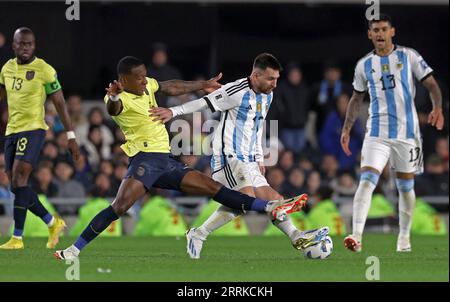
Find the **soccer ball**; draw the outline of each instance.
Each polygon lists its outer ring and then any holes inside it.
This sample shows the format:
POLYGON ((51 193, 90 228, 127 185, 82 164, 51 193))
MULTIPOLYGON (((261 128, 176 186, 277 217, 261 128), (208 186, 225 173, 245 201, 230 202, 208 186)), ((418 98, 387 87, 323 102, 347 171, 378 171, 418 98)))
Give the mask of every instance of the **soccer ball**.
POLYGON ((332 240, 330 236, 326 236, 321 242, 312 246, 303 249, 303 251, 305 258, 312 259, 324 259, 328 258, 331 254, 333 250, 333 244, 332 240))

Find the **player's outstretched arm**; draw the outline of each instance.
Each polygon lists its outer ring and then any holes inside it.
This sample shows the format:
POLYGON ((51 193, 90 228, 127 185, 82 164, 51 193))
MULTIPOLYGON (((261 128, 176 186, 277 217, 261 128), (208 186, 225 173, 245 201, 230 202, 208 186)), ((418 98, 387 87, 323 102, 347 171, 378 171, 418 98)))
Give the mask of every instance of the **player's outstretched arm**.
POLYGON ((350 136, 350 132, 358 116, 359 112, 360 105, 364 98, 366 92, 360 92, 354 91, 348 105, 344 124, 341 135, 341 145, 345 154, 349 157, 352 153, 349 148, 350 136))
POLYGON ((149 109, 149 116, 155 121, 160 121, 164 123, 168 122, 173 118, 177 116, 191 113, 201 111, 208 108, 207 101, 203 98, 195 100, 185 103, 185 104, 169 108, 158 107, 154 107, 149 109))
POLYGON ((109 99, 107 103, 107 109, 108 113, 112 116, 116 116, 120 114, 121 113, 123 109, 123 105, 121 99, 120 101, 119 94, 123 91, 123 87, 122 85, 119 81, 115 80, 113 82, 109 84, 108 88, 105 88, 109 97, 109 99))
POLYGON ((422 82, 429 92, 431 100, 433 104, 433 108, 428 117, 428 123, 435 127, 439 130, 442 130, 444 125, 444 116, 442 110, 442 94, 439 86, 437 82, 432 75, 429 76, 422 82))
POLYGON ((68 113, 63 94, 62 90, 59 90, 47 96, 53 103, 55 107, 67 133, 68 139, 68 147, 72 154, 74 161, 78 161, 80 156, 79 148, 77 144, 70 117, 68 113))
POLYGON ((2 101, 6 94, 6 90, 4 85, 0 84, 0 101, 2 101))
POLYGON ((200 90, 204 90, 206 93, 210 93, 217 89, 221 87, 221 84, 217 82, 222 78, 222 73, 219 73, 218 75, 206 81, 193 81, 171 80, 167 81, 159 82, 159 90, 163 93, 167 95, 173 96, 180 95, 200 90))

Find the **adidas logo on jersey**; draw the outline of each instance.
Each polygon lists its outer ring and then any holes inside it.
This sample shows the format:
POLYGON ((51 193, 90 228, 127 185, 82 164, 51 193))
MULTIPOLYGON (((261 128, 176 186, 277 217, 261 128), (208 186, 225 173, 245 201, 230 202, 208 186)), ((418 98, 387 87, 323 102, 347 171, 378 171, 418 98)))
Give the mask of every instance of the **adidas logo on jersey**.
POLYGON ((252 110, 252 106, 250 105, 245 109, 252 110))

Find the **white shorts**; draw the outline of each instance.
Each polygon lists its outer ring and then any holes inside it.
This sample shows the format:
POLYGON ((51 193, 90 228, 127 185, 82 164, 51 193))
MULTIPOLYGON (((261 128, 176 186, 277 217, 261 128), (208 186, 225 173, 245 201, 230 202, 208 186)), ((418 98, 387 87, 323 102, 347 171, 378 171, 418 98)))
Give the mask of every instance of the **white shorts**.
POLYGON ((361 155, 361 167, 373 167, 381 173, 389 160, 391 166, 396 172, 409 173, 414 173, 419 174, 423 173, 423 163, 422 144, 420 139, 388 139, 376 137, 366 137, 363 143, 361 155))
POLYGON ((261 173, 257 162, 243 162, 237 159, 229 158, 225 167, 217 171, 213 172, 212 177, 215 181, 217 181, 224 185, 228 188, 235 190, 239 190, 245 187, 255 187, 269 186, 269 185, 266 179, 261 173))

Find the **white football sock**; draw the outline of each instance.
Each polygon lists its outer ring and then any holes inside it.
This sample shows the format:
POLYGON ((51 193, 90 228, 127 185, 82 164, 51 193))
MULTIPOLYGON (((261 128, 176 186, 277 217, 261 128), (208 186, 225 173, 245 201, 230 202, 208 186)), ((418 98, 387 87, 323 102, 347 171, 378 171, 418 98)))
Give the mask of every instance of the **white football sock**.
POLYGON ((80 252, 80 250, 76 247, 73 245, 71 245, 67 250, 71 251, 75 256, 79 256, 80 252))
POLYGON ((400 229, 399 236, 401 237, 405 237, 409 238, 412 221, 412 217, 415 205, 416 195, 415 197, 415 192, 416 191, 412 190, 408 192, 403 192, 399 191, 399 225, 400 229))
POLYGON ((48 228, 49 227, 52 227, 54 225, 55 219, 52 215, 52 219, 48 222, 50 223, 47 223, 48 228))
POLYGON ((201 226, 196 229, 200 235, 206 239, 207 236, 215 230, 228 223, 241 214, 241 212, 237 210, 234 210, 223 205, 221 205, 201 226))
POLYGON ((358 188, 355 194, 353 202, 353 235, 355 239, 361 242, 362 238, 362 234, 370 207, 371 204, 372 194, 376 186, 376 185, 371 182, 367 180, 361 180, 359 184, 358 188))
POLYGON ((296 239, 298 238, 300 231, 293 225, 292 221, 289 216, 288 216, 287 220, 283 221, 276 220, 272 220, 272 223, 286 235, 289 237, 292 242, 296 239))

